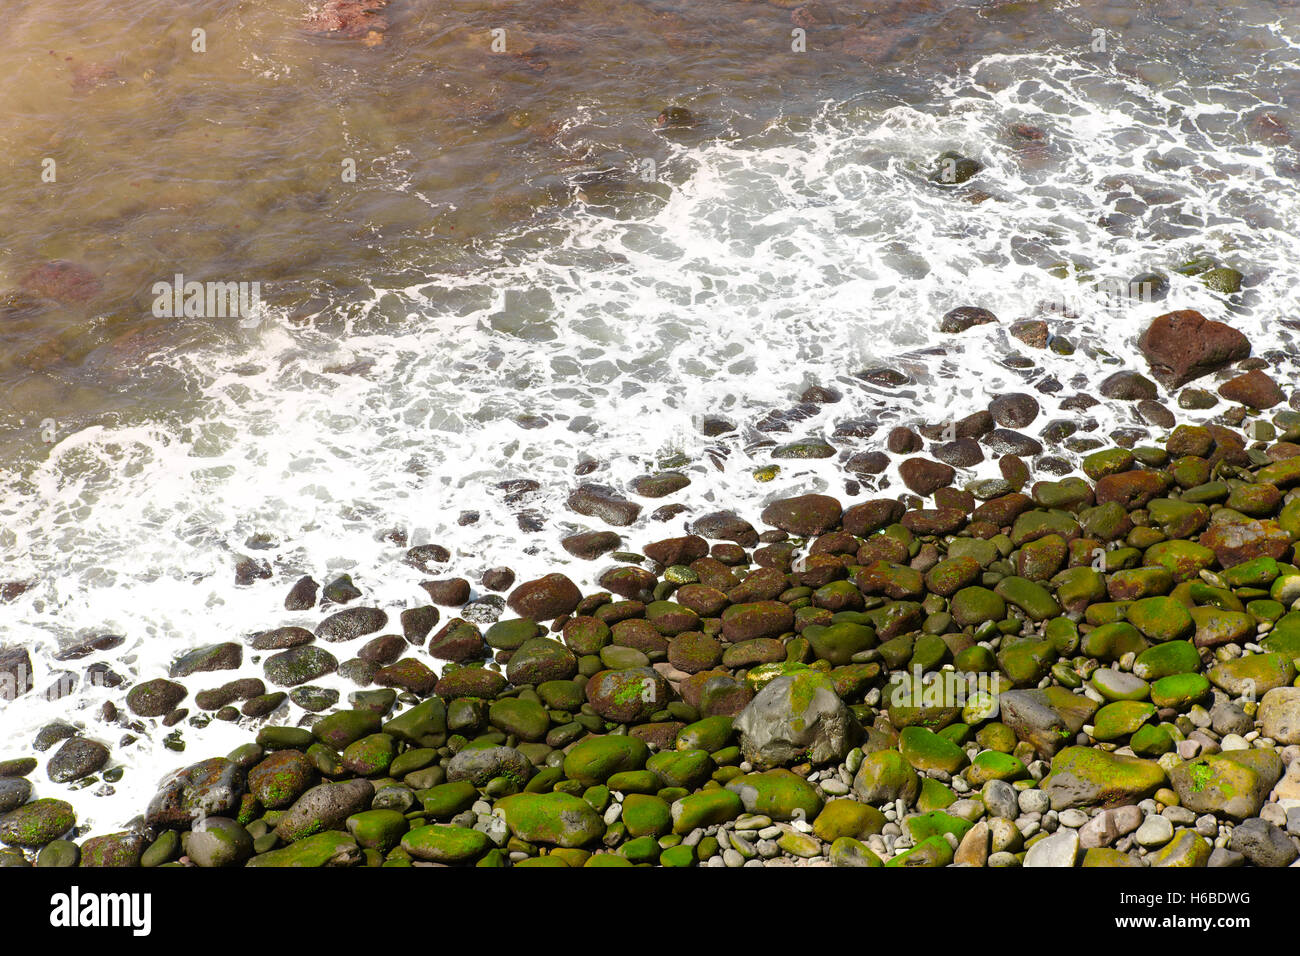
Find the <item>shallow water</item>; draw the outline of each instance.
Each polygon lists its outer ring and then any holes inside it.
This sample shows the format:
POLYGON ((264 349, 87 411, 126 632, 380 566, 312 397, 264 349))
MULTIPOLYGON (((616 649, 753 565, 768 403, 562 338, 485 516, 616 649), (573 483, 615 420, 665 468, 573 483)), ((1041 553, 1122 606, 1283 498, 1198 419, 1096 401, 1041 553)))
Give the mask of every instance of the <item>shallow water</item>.
MULTIPOLYGON (((879 448, 890 425, 961 418, 1001 391, 1034 391, 1045 410, 1032 429, 1065 418, 1095 437, 1142 424, 1122 402, 1061 414, 1054 403, 1139 360, 1132 342, 1151 315, 1186 306, 1239 325, 1280 376, 1295 376, 1300 174, 1300 8, 1282 4, 818 4, 819 10, 753 3, 390 4, 382 43, 322 38, 301 31, 302 2, 114 3, 12 0, 1 61, 0 145, 16 170, 0 184, 7 239, 0 251, 0 578, 28 585, 0 609, 4 641, 31 648, 39 690, 99 659, 130 680, 161 675, 179 651, 284 624, 315 624, 322 612, 284 613, 283 596, 297 575, 350 573, 371 603, 396 611, 427 600, 398 540, 451 547, 450 576, 507 564, 524 576, 563 564, 588 588, 605 564, 577 562, 558 545, 564 533, 604 526, 566 510, 563 500, 580 480, 615 485, 671 463, 692 481, 669 499, 646 499, 628 545, 680 532, 688 518, 725 506, 754 519, 767 498, 821 488, 843 497, 902 491, 893 471, 868 478, 845 471, 847 455, 879 448), (180 273, 197 280, 261 282, 265 310, 255 320, 154 317, 152 285, 180 273), (1177 274, 1165 303, 1113 303, 1092 284, 1172 267, 1206 253, 1247 273, 1245 291, 1225 297, 1177 274), (1010 322, 1062 300, 1076 316, 1046 315, 1074 355, 1027 349, 1005 333, 1010 322), (926 180, 937 155, 953 148, 987 167, 960 190, 926 180), (937 316, 961 304, 981 304, 1003 320, 956 337, 937 334, 937 316), (101 632, 125 635, 122 647, 68 665, 52 659, 62 643, 101 632), (837 387, 844 399, 773 423, 813 383, 837 387), (772 459, 774 444, 829 438, 834 458, 772 459), (233 565, 242 553, 269 560, 275 577, 236 588, 233 565), (654 118, 670 104, 695 111, 696 127, 659 131, 654 118), (874 437, 833 437, 839 422, 863 419, 880 429, 874 437), (808 53, 788 52, 794 15, 808 18, 808 53), (724 416, 739 427, 722 438, 702 434, 704 416, 724 416), (519 502, 496 486, 520 477, 541 485, 519 502), (897 386, 853 374, 883 366, 906 374, 897 386), (76 262, 85 272, 35 273, 48 260, 76 262), (651 514, 669 501, 692 510, 663 522, 651 514), (57 183, 39 182, 44 157, 56 160, 57 183), (190 51, 194 27, 206 29, 206 54, 190 51), (489 50, 500 25, 507 53, 489 50)), ((144 804, 159 773, 183 758, 156 745, 170 731, 147 725, 137 743, 113 748, 125 778, 76 793, 83 825, 119 826, 144 804)), ((58 701, 31 694, 0 706, 0 754, 26 752, 36 727, 62 716, 115 745, 124 729, 97 720, 98 704, 122 691, 83 685, 58 701)), ((190 758, 221 751, 240 728, 182 726, 190 758)), ((965 477, 997 475, 991 459, 965 477)))

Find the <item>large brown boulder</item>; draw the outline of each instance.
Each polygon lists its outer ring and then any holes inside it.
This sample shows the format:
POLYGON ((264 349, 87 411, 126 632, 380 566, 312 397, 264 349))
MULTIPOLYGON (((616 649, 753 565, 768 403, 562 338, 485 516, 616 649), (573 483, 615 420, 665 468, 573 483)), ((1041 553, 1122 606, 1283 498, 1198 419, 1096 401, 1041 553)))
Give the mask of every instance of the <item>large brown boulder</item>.
POLYGON ((581 594, 577 586, 564 574, 552 573, 541 578, 521 583, 509 596, 508 605, 517 615, 539 621, 552 620, 572 612, 581 600, 581 594))
POLYGON ((820 534, 838 526, 843 512, 839 501, 829 495, 807 494, 795 497, 779 499, 766 506, 762 514, 762 520, 771 526, 792 534, 806 537, 820 534))
POLYGON ((1223 323, 1207 319, 1196 310, 1179 310, 1156 317, 1138 341, 1138 346, 1150 364, 1153 375, 1168 388, 1177 388, 1190 381, 1248 356, 1251 351, 1250 343, 1242 333, 1223 323))

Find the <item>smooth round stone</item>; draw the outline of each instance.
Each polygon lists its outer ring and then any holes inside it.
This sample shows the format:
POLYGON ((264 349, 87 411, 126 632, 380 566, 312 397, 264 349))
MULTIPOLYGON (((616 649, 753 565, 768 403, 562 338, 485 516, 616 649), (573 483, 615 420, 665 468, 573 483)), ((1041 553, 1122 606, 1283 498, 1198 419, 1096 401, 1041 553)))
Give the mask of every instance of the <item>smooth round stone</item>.
POLYGON ((1088 822, 1089 818, 1088 814, 1083 810, 1076 808, 1070 808, 1060 812, 1058 818, 1058 822, 1063 826, 1075 829, 1081 828, 1088 822))
POLYGON ((1146 700, 1150 693, 1148 683, 1130 673, 1109 668, 1098 668, 1093 674, 1091 681, 1093 687, 1108 701, 1129 700, 1146 700))
POLYGON ((1147 816, 1143 823, 1135 833, 1135 840, 1139 845, 1149 848, 1163 846, 1171 840, 1174 834, 1174 827, 1171 821, 1162 816, 1152 814, 1147 816))
POLYGON ((648 667, 650 663, 648 656, 638 649, 617 645, 608 645, 600 649, 599 656, 606 668, 613 670, 618 670, 630 668, 648 667))

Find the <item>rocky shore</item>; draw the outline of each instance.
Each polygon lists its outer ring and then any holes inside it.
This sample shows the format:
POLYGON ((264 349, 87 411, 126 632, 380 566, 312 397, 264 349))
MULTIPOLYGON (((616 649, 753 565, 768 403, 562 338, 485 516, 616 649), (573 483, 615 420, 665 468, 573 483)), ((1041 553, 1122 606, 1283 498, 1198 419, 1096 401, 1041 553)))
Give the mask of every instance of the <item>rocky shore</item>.
MULTIPOLYGON (((294 582, 284 609, 323 612, 316 629, 285 625, 181 655, 168 674, 118 688, 105 713, 144 731, 235 720, 250 728, 247 744, 176 769, 126 830, 87 837, 56 788, 112 780, 111 749, 68 722, 48 725, 35 742, 52 788, 32 783, 37 756, 0 760, 0 865, 13 866, 922 866, 1292 866, 1300 853, 1300 568, 1300 410, 1239 331, 1186 309, 1155 318, 1138 342, 1149 368, 1116 372, 1097 385, 1102 397, 1133 403, 1162 439, 1100 446, 1081 457, 1082 474, 1030 473, 1043 445, 1020 432, 1039 412, 1033 396, 1010 393, 956 423, 895 427, 881 449, 850 458, 849 472, 877 474, 895 457, 907 493, 844 504, 824 493, 771 500, 757 527, 730 511, 695 517, 684 534, 621 553, 619 534, 592 530, 565 540, 572 555, 615 559, 589 593, 562 572, 520 582, 508 567, 483 575, 481 597, 464 577, 426 581, 431 604, 390 612, 366 605, 350 579, 294 582), (1188 384, 1211 375, 1232 409, 1210 421, 1182 424, 1158 399, 1157 379, 1188 413, 1217 398, 1188 384), (1003 476, 957 485, 959 470, 990 452, 1003 476), (313 682, 334 673, 359 685, 348 697, 313 682), (257 654, 264 676, 220 680, 257 654), (354 653, 340 663, 330 644, 354 653)), ((575 490, 568 507, 616 527, 633 524, 640 507, 601 485, 575 490)), ((0 673, 19 694, 32 690, 25 650, 0 652, 0 673)), ((409 548, 406 562, 432 576, 452 561, 448 549, 426 544, 409 548)), ((970 306, 944 315, 940 327, 954 335, 997 318, 970 306)), ((1032 348, 1048 346, 1046 322, 1018 322, 1010 332, 1032 348)), ((637 494, 669 496, 681 476, 647 475, 637 494)), ((1081 413, 1098 400, 1082 394, 1061 403, 1081 413)), ((804 403, 834 401, 831 389, 811 388, 804 403)), ((238 571, 249 581, 271 572, 253 561, 238 571)))

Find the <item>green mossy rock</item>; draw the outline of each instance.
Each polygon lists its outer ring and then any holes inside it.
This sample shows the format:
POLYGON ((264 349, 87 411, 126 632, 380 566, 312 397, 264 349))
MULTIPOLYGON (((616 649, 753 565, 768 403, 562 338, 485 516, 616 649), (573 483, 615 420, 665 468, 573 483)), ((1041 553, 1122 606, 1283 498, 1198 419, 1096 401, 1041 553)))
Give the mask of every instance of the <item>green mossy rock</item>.
POLYGON ((673 833, 684 836, 697 828, 724 823, 735 819, 745 810, 740 795, 729 789, 720 788, 702 791, 681 798, 673 802, 671 809, 674 824, 673 833))
POLYGON ((647 744, 638 738, 619 734, 592 737, 575 744, 565 757, 563 765, 565 776, 586 786, 602 784, 616 772, 643 769, 650 754, 647 744))
POLYGON ((1193 704, 1203 702, 1211 693, 1211 686, 1209 681, 1203 674, 1192 672, 1180 674, 1175 674, 1160 678, 1152 683, 1150 692, 1152 702, 1159 708, 1171 707, 1183 712, 1193 704))
POLYGON ((1040 622, 1064 613, 1062 607, 1043 585, 1022 577, 1010 576, 998 581, 994 591, 1007 602, 1019 608, 1033 621, 1040 622))
POLYGON ((697 789, 712 776, 717 768, 708 751, 701 749, 691 750, 663 751, 650 756, 646 762, 646 769, 658 777, 663 787, 680 787, 690 790, 697 789))
POLYGON ((1071 746, 1060 751, 1053 759, 1050 773, 1040 784, 1051 800, 1052 808, 1058 810, 1074 807, 1102 806, 1109 807, 1135 803, 1150 796, 1166 783, 1165 770, 1155 761, 1111 753, 1089 747, 1071 746))
POLYGON ((859 840, 849 836, 842 836, 834 840, 830 847, 829 858, 832 865, 838 867, 884 867, 884 863, 875 853, 859 840))
POLYGON ((1281 777, 1283 766, 1279 755, 1273 750, 1251 749, 1203 756, 1175 767, 1170 775, 1171 786, 1177 792, 1181 805, 1197 813, 1216 813, 1240 821, 1257 815, 1272 788, 1281 777))
POLYGON ((491 702, 488 718, 490 724, 505 733, 515 735, 522 741, 535 742, 544 740, 550 727, 550 718, 542 704, 535 700, 519 698, 505 698, 491 702))
POLYGON ((676 739, 676 749, 681 750, 702 750, 712 753, 734 743, 735 735, 733 727, 733 718, 729 716, 713 716, 687 725, 680 730, 676 739))
POLYGON ((1121 700, 1103 706, 1095 716, 1092 736, 1098 741, 1115 741, 1132 734, 1145 723, 1154 717, 1156 708, 1150 702, 1133 700, 1121 700))
POLYGON ((1128 622, 1153 641, 1160 642, 1178 640, 1191 636, 1195 629, 1195 623, 1187 607, 1174 598, 1163 596, 1154 596, 1135 601, 1128 607, 1126 614, 1128 622))
POLYGON ((478 790, 471 782, 463 780, 441 784, 421 791, 416 794, 426 815, 436 820, 449 819, 470 808, 478 798, 478 790))
POLYGON ((401 838, 401 848, 416 859, 447 864, 463 864, 475 861, 488 851, 492 845, 488 836, 480 831, 464 827, 440 824, 433 824, 412 829, 401 838))
POLYGON ((753 773, 737 777, 726 784, 726 788, 739 796, 746 812, 767 816, 775 820, 813 820, 822 810, 823 802, 815 787, 799 775, 785 769, 776 769, 760 773, 753 773))
POLYGON ((1030 775, 1026 766, 1021 760, 1011 754, 994 750, 985 750, 978 753, 965 773, 966 782, 977 789, 992 779, 1010 782, 1027 779, 1030 775))
POLYGON ((908 803, 914 801, 919 791, 919 779, 916 773, 899 752, 894 750, 882 750, 865 754, 853 781, 853 790, 860 800, 873 805, 895 800, 901 797, 908 803))
POLYGON ((380 731, 382 722, 380 716, 367 709, 337 711, 322 718, 312 725, 311 731, 320 742, 336 750, 341 751, 362 738, 380 731))
POLYGON ((942 770, 950 774, 958 772, 967 762, 966 754, 958 745, 923 727, 914 726, 904 728, 900 731, 898 748, 904 759, 917 771, 942 770))
POLYGON ((834 799, 827 802, 813 821, 813 831, 823 841, 831 843, 843 837, 862 839, 880 833, 888 821, 880 811, 864 803, 848 799, 834 799))
POLYGON ((513 835, 524 841, 572 848, 588 846, 604 835, 604 824, 602 819, 587 802, 578 797, 558 792, 543 794, 524 793, 505 797, 497 802, 496 809, 502 812, 513 835))
POLYGON ((1190 641, 1182 640, 1172 640, 1147 649, 1137 656, 1133 668, 1133 675, 1147 681, 1156 681, 1173 675, 1198 671, 1201 665, 1200 654, 1190 641))
POLYGON ((1251 654, 1218 663, 1206 673, 1211 683, 1233 696, 1250 694, 1260 698, 1272 689, 1291 685, 1297 675, 1293 661, 1277 653, 1251 654))
POLYGON ((1006 616, 1006 603, 1003 598, 993 591, 979 586, 970 586, 962 589, 955 593, 950 602, 950 611, 955 621, 962 626, 976 626, 985 622, 1001 620, 1006 616))
POLYGON ((330 830, 303 839, 281 849, 255 855, 246 862, 246 867, 306 867, 351 866, 360 863, 362 859, 362 850, 348 833, 330 830))
POLYGON ((669 833, 672 828, 672 816, 669 804, 657 796, 640 794, 628 794, 624 799, 621 819, 629 835, 633 837, 652 836, 657 837, 669 833))
POLYGON ((918 843, 910 849, 892 858, 885 863, 885 867, 945 867, 953 861, 954 849, 943 836, 932 836, 918 843))
POLYGON ((72 828, 76 822, 76 816, 71 804, 54 798, 38 798, 0 816, 0 842, 10 846, 29 848, 38 848, 54 840, 72 828))

